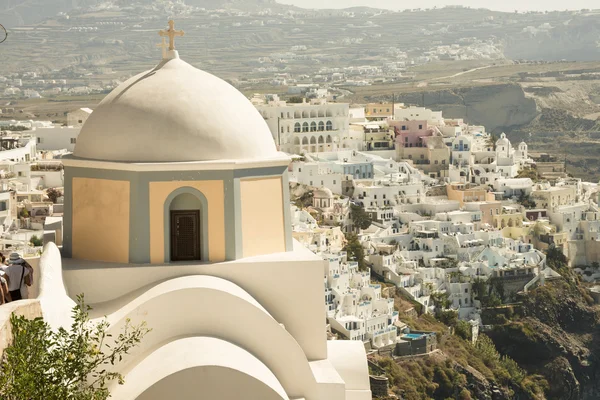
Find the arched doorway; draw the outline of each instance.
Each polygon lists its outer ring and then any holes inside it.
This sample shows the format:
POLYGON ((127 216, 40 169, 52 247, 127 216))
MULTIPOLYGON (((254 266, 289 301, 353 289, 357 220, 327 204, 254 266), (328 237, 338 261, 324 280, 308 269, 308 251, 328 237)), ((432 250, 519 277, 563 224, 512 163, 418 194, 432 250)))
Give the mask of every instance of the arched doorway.
POLYGON ((171 194, 165 203, 165 262, 181 261, 208 260, 207 216, 207 203, 206 199, 202 193, 195 189, 190 187, 184 187, 178 189, 171 194))

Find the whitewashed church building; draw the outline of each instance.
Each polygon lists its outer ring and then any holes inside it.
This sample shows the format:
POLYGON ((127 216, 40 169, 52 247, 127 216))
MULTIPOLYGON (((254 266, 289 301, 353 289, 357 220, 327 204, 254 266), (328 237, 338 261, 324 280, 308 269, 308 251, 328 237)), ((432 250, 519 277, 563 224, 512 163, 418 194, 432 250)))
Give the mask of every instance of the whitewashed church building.
POLYGON ((270 131, 262 116, 240 92, 219 78, 199 70, 180 59, 173 43, 175 32, 172 24, 167 32, 171 46, 157 66, 124 82, 102 101, 82 127, 73 155, 63 159, 65 170, 64 235, 62 255, 53 243, 48 244, 40 261, 41 276, 40 299, 45 319, 54 327, 68 326, 74 297, 81 292, 93 307, 93 318, 106 317, 111 324, 110 333, 119 333, 128 318, 134 323, 145 321, 152 330, 137 349, 114 367, 125 376, 125 384, 110 387, 113 399, 163 399, 358 400, 371 400, 366 356, 362 341, 326 341, 326 317, 324 311, 323 260, 292 239, 287 170, 291 159, 277 150, 270 131), (236 109, 236 119, 226 110, 236 109))

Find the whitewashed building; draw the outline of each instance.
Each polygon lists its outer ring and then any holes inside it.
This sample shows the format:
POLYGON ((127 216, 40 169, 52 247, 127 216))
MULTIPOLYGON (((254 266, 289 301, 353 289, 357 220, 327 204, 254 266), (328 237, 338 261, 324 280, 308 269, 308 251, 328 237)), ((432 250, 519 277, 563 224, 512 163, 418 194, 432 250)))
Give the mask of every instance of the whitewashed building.
POLYGON ((297 103, 287 103, 276 98, 264 104, 255 105, 267 123, 277 146, 284 152, 297 154, 335 151, 341 148, 342 138, 349 137, 349 103, 330 103, 322 99, 314 99, 309 102, 297 103))

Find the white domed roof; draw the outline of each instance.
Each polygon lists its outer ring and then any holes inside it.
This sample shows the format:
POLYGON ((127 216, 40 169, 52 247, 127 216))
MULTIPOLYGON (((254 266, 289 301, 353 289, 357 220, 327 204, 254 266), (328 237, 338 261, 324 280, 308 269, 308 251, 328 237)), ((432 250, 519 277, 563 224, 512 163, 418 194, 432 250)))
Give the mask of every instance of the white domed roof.
POLYGON ((313 196, 315 198, 324 198, 326 199, 333 198, 333 194, 331 190, 330 189, 325 187, 322 187, 314 191, 313 196))
POLYGON ((509 141, 506 137, 505 133, 503 133, 499 136, 501 137, 496 141, 496 146, 507 145, 508 145, 509 141))
POLYGON ((272 158, 278 154, 270 130, 258 111, 238 90, 221 79, 198 69, 179 59, 176 52, 170 52, 172 58, 164 60, 152 70, 139 74, 122 84, 106 96, 86 121, 78 137, 74 155, 82 158, 113 161, 146 162, 170 162, 272 158))

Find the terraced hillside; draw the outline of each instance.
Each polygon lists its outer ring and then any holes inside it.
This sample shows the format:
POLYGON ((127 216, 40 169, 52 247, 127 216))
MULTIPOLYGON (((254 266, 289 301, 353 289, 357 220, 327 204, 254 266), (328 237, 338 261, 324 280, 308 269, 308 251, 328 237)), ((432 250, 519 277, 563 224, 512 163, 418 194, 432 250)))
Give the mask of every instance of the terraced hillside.
POLYGON ((186 4, 151 0, 126 1, 117 0, 98 2, 94 0, 0 0, 0 21, 11 28, 10 38, 0 49, 8 72, 32 65, 52 69, 83 62, 106 65, 118 71, 137 71, 156 55, 154 31, 163 27, 166 18, 177 17, 179 27, 187 31, 188 37, 179 44, 188 59, 213 71, 225 72, 243 78, 257 66, 259 57, 279 58, 294 46, 307 46, 284 64, 272 64, 281 71, 297 74, 314 74, 319 67, 341 67, 353 65, 379 65, 398 60, 398 51, 412 57, 425 57, 439 46, 459 45, 464 47, 475 41, 485 41, 491 52, 488 56, 498 60, 519 58, 553 60, 566 58, 573 60, 600 60, 599 34, 600 12, 562 12, 543 14, 519 14, 496 12, 483 9, 448 8, 410 12, 393 12, 364 8, 348 10, 304 10, 275 3, 270 0, 187 0, 186 4), (230 10, 216 14, 203 10, 212 7, 230 10), (69 17, 57 17, 57 12, 66 12, 69 17))

